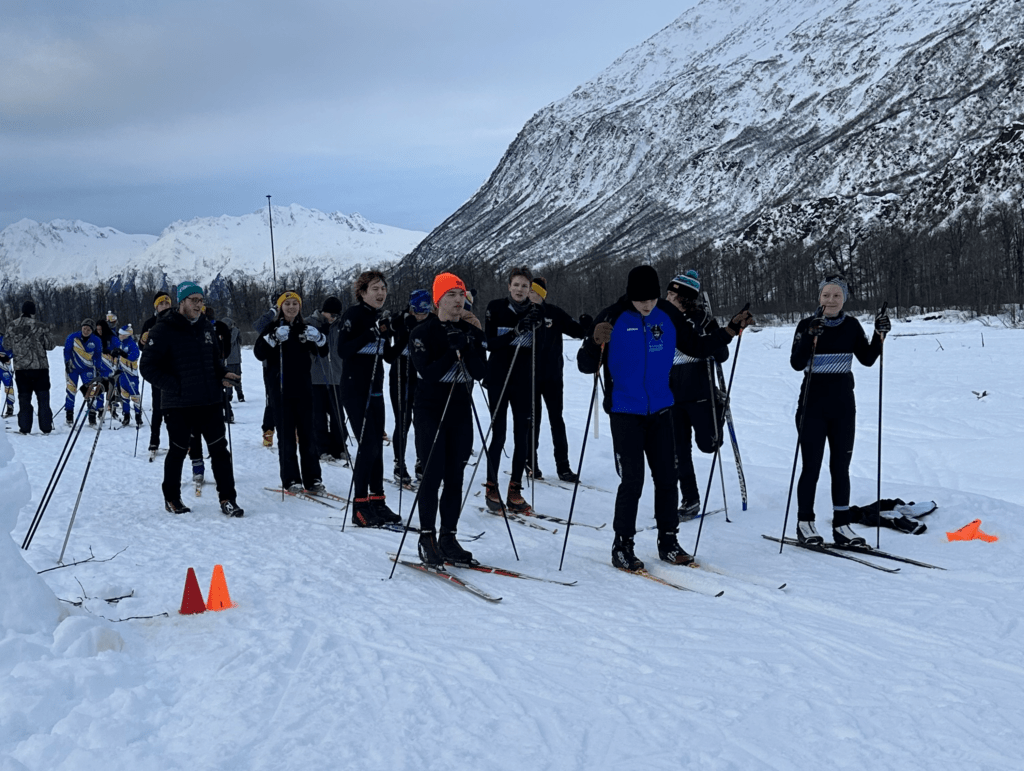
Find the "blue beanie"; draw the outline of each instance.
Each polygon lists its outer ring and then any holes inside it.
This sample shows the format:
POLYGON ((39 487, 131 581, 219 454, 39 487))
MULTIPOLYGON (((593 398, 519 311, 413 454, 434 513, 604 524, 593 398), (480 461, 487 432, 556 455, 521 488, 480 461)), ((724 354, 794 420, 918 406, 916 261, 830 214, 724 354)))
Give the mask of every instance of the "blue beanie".
POLYGON ((668 289, 683 297, 694 299, 699 295, 701 286, 698 272, 692 269, 687 271, 683 274, 675 277, 669 282, 668 289))
POLYGON ((420 313, 426 313, 430 311, 431 305, 431 300, 430 293, 425 289, 417 289, 410 292, 409 305, 413 312, 420 313))
POLYGON ((205 295, 204 291, 196 282, 187 281, 178 285, 177 294, 178 303, 180 303, 188 297, 195 294, 205 295))
POLYGON ((819 285, 819 297, 821 292, 827 285, 832 284, 837 285, 842 290, 843 294, 844 303, 848 301, 849 297, 849 291, 848 286, 845 280, 842 276, 831 276, 824 279, 819 285))

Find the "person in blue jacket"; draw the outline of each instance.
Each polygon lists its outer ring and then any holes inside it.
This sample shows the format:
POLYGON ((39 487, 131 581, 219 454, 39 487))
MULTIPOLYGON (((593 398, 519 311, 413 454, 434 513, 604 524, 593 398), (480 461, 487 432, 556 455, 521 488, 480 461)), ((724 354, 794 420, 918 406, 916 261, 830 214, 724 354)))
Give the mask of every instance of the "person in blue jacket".
POLYGON ((142 427, 140 384, 138 370, 138 364, 140 356, 140 350, 133 337, 133 329, 131 323, 127 323, 118 330, 118 343, 112 343, 110 353, 112 358, 117 364, 117 368, 120 374, 118 380, 123 408, 123 413, 121 419, 123 425, 129 425, 132 407, 134 411, 136 425, 142 427))
POLYGON ((577 353, 577 366, 584 374, 596 374, 603 366, 606 382, 604 409, 609 412, 613 446, 621 482, 616 497, 613 526, 615 535, 612 551, 612 566, 629 571, 643 570, 644 564, 634 554, 637 511, 644 482, 644 456, 650 467, 655 489, 654 511, 657 524, 659 558, 674 564, 687 564, 693 560, 678 543, 677 494, 673 432, 670 415, 674 400, 669 381, 675 350, 699 359, 711 356, 718 347, 725 345, 754 319, 746 309, 733 318, 727 328, 701 336, 674 306, 662 299, 658 274, 652 266, 640 265, 629 272, 626 295, 595 318, 594 328, 577 353))
MULTIPOLYGON (((103 356, 104 351, 102 341, 99 335, 95 334, 96 324, 91 318, 82 320, 81 329, 67 336, 64 348, 64 356, 66 375, 66 395, 65 406, 67 423, 70 427, 74 422, 75 397, 80 384, 83 388, 96 377, 105 378, 112 374, 103 356)), ((101 392, 89 407, 88 417, 90 425, 96 425, 96 416, 103 411, 103 396, 101 392)))
POLYGON ((3 341, 4 334, 0 331, 0 378, 5 396, 3 405, 2 418, 13 417, 15 394, 14 387, 13 352, 3 341))

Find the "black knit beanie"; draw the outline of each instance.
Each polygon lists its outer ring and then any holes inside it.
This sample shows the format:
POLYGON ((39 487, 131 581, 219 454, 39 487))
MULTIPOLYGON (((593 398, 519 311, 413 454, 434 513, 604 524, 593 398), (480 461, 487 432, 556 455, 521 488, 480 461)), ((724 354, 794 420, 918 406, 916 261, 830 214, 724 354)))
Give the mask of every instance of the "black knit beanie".
POLYGON ((628 275, 627 286, 627 298, 632 301, 644 301, 659 298, 661 293, 659 277, 655 269, 648 265, 641 265, 632 269, 628 275))

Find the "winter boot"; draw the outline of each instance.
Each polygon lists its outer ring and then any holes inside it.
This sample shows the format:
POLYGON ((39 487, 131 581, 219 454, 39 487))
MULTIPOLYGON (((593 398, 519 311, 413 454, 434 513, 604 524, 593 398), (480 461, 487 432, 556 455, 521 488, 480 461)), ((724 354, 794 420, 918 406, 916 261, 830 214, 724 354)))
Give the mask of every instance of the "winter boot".
POLYGON ((383 524, 379 519, 375 508, 370 503, 369 498, 356 498, 353 502, 352 523, 359 527, 379 527, 383 524))
POLYGON ((521 494, 522 487, 521 483, 514 482, 510 482, 508 489, 506 501, 506 505, 509 511, 516 512, 525 512, 530 511, 531 507, 521 494))
POLYGON ((504 509, 498 490, 498 485, 494 482, 485 482, 485 502, 487 507, 490 511, 499 512, 504 509))
POLYGON ((693 562, 694 558, 683 549, 678 542, 677 535, 674 531, 669 533, 659 533, 658 540, 658 544, 659 556, 661 560, 672 564, 681 565, 686 565, 693 562))
POLYGON ((456 565, 470 565, 475 564, 472 553, 463 548, 456 539, 456 531, 442 531, 438 543, 438 547, 446 562, 450 562, 456 565))
POLYGON ((633 538, 616 535, 613 543, 612 552, 612 566, 632 572, 643 570, 645 564, 635 556, 634 549, 634 542, 633 538))
POLYGON ((402 521, 401 517, 389 508, 386 504, 386 499, 383 494, 377 495, 370 494, 369 499, 369 505, 373 508, 380 523, 387 524, 400 524, 402 521))
POLYGON ((173 514, 181 514, 190 512, 192 510, 185 506, 180 497, 173 500, 165 500, 165 510, 173 514))
POLYGON ((823 544, 823 538, 816 530, 814 520, 799 520, 797 526, 797 540, 802 545, 819 546, 823 544))
POLYGON ((420 533, 418 541, 418 551, 421 562, 428 567, 443 569, 444 563, 444 559, 439 549, 438 544, 434 530, 425 530, 420 533))
POLYGON ((701 505, 699 500, 691 501, 684 500, 678 510, 678 518, 680 522, 685 522, 690 521, 696 518, 700 515, 701 505))
POLYGON ((274 433, 274 429, 270 429, 263 432, 263 446, 269 448, 273 446, 274 433))
POLYGON ((244 514, 244 510, 233 501, 221 501, 220 504, 222 513, 230 517, 242 517, 244 514))
POLYGON ((835 544, 839 546, 866 547, 866 540, 854 532, 849 525, 843 525, 838 527, 833 527, 833 539, 835 544))
POLYGON ((577 474, 570 470, 563 470, 558 472, 557 476, 561 481, 574 484, 580 481, 577 474))

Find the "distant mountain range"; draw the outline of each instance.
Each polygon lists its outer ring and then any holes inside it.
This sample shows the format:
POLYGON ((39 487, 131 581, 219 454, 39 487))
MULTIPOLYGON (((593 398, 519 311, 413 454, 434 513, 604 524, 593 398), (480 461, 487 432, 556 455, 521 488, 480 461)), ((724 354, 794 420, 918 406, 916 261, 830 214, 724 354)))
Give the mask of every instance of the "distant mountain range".
MULTIPOLYGON (((159 235, 133 235, 79 221, 57 220, 46 224, 24 219, 0 231, 0 282, 9 286, 38 281, 59 285, 102 282, 121 283, 152 277, 155 286, 193 280, 205 285, 233 275, 272 276, 270 226, 266 207, 247 215, 200 218, 172 223, 159 235)), ((279 276, 303 269, 314 270, 327 279, 348 275, 354 267, 397 261, 412 250, 425 234, 370 222, 358 214, 325 213, 293 204, 287 207, 273 207, 274 252, 279 276)))
POLYGON ((566 97, 538 112, 519 133, 482 189, 419 244, 406 263, 413 267, 486 261, 540 265, 551 259, 572 261, 629 256, 645 258, 681 255, 706 245, 751 247, 764 253, 782 244, 825 242, 839 234, 856 244, 858 233, 875 225, 895 224, 912 232, 929 232, 970 206, 982 210, 1000 201, 1020 202, 1024 171, 1024 1, 1007 0, 705 0, 566 97))

